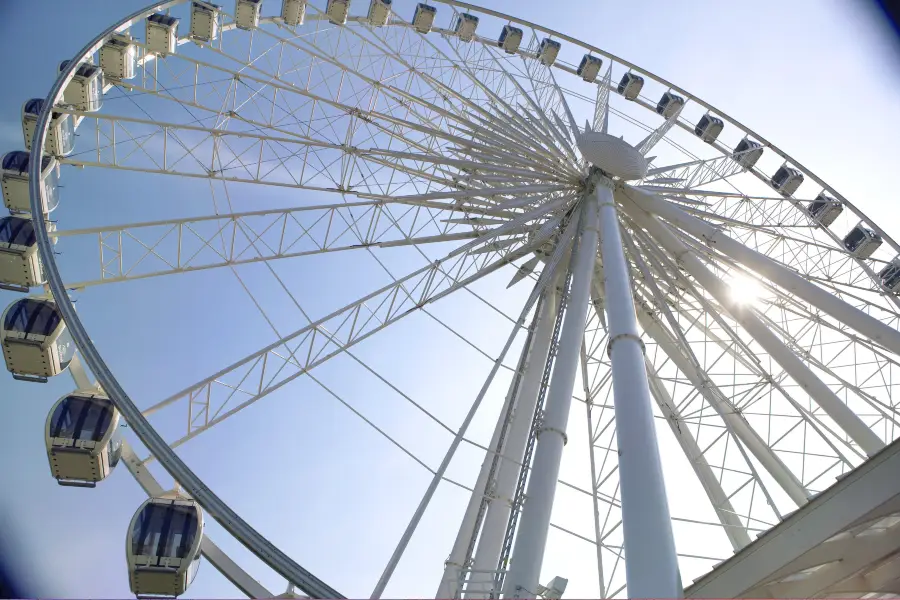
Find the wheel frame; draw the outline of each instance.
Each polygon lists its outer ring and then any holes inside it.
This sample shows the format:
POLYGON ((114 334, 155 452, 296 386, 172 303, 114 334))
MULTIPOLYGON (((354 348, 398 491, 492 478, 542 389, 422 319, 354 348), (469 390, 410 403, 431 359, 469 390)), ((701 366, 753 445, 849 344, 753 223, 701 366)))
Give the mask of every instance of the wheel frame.
MULTIPOLYGON (((291 561, 271 544, 262 543, 261 536, 240 519, 216 496, 202 482, 175 454, 149 424, 119 384, 93 344, 75 311, 57 267, 46 222, 35 227, 38 246, 49 287, 75 343, 101 385, 135 432, 170 475, 184 487, 210 515, 218 521, 236 538, 276 571, 308 592, 316 594, 316 589, 325 590, 330 597, 342 597, 291 561)), ((492 10, 456 0, 435 0, 451 7, 471 10, 515 23, 566 41, 591 53, 603 56, 683 95, 687 99, 698 104, 771 150, 831 194, 877 233, 900 255, 900 247, 895 240, 838 192, 782 150, 738 121, 681 88, 635 65, 601 49, 545 27, 492 10)), ((134 13, 105 30, 79 51, 57 78, 48 95, 36 125, 31 147, 29 185, 32 214, 42 211, 44 187, 41 183, 39 160, 47 143, 47 134, 56 102, 62 98, 66 85, 71 81, 80 63, 98 51, 107 39, 152 14, 191 0, 172 0, 167 2, 155 4, 134 13)), ((842 239, 815 219, 809 218, 840 246, 842 239)), ((862 259, 854 257, 857 263, 880 285, 877 274, 862 259)), ((788 198, 797 210, 808 214, 798 199, 788 198)), ((755 176, 771 187, 768 179, 759 171, 750 169, 755 176)), ((713 146, 727 157, 729 150, 714 142, 713 146)), ((634 102, 653 111, 650 104, 638 98, 634 102)), ((900 299, 889 293, 885 293, 893 302, 900 307, 900 299)), ((690 132, 693 127, 676 120, 678 126, 690 132)), ((474 41, 489 43, 477 35, 474 41)), ((446 30, 431 29, 440 34, 446 30)))

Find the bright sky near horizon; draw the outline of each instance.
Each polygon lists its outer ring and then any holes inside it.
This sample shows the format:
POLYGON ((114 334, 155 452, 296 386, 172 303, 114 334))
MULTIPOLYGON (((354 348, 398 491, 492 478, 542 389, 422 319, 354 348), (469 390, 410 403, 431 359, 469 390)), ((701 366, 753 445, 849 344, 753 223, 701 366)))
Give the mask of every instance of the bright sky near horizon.
MULTIPOLYGON (((498 0, 489 7, 585 40, 679 85, 765 136, 833 186, 895 237, 899 236, 896 192, 890 183, 900 125, 900 56, 889 34, 862 3, 836 0, 763 1, 725 4, 709 0, 680 3, 640 0, 629 2, 498 0)), ((299 379, 275 396, 184 447, 182 456, 232 507, 304 565, 349 597, 367 596, 430 477, 312 382, 299 379)), ((6 481, 0 487, 0 530, 18 543, 20 566, 34 584, 33 594, 48 597, 128 597, 124 558, 125 528, 145 496, 123 468, 93 491, 59 487, 49 474, 43 439, 44 420, 53 402, 72 387, 67 375, 40 386, 18 382, 0 374, 0 443, 6 481)), ((145 407, 275 338, 232 278, 205 273, 128 283, 82 294, 78 308, 102 353, 139 403, 145 407)), ((0 7, 0 33, 6 56, 0 111, 0 151, 22 148, 20 110, 25 99, 44 96, 52 84, 56 66, 109 24, 144 5, 144 0, 93 0, 89 3, 7 0, 0 7)), ((399 386, 415 398, 428 397, 449 421, 458 422, 457 398, 466 406, 479 388, 489 365, 483 360, 474 375, 452 360, 463 342, 450 340, 437 350, 428 344, 432 336, 449 339, 434 322, 421 317, 397 325, 403 344, 392 355, 363 344, 358 352, 369 363, 392 372, 399 386)), ((85 181, 61 192, 67 228, 120 221, 130 208, 114 215, 108 207, 143 202, 139 220, 162 217, 177 202, 208 191, 187 183, 167 194, 149 177, 129 179, 119 174, 86 171, 85 181)), ((290 272, 290 283, 312 315, 341 305, 381 284, 370 258, 363 268, 350 255, 310 260, 290 272)), ((402 404, 394 394, 374 391, 375 380, 343 357, 315 370, 313 374, 339 394, 388 416, 397 436, 417 446, 422 459, 432 466, 440 460, 449 438, 436 445, 422 441, 444 433, 420 425, 378 402, 402 404)), ((428 535, 444 541, 458 522, 460 489, 440 494, 387 594, 431 596, 449 546, 431 547, 428 535)), ((459 325, 463 336, 497 352, 506 339, 507 323, 482 324, 489 311, 470 298, 451 309, 434 309, 459 325)), ((206 530, 227 552, 277 594, 284 584, 211 522, 206 530)), ((200 598, 235 597, 234 587, 206 563, 186 596, 200 598)), ((283 331, 294 329, 300 318, 284 299, 270 308, 284 314, 283 331)), ((478 458, 470 449, 451 476, 471 482, 476 474, 466 467, 478 458)), ((262 270, 247 269, 241 276, 274 294, 262 270)), ((61 265, 77 270, 73 255, 61 241, 61 265)), ((508 280, 501 276, 484 293, 501 291, 508 280)), ((3 291, 0 306, 15 298, 3 291)), ((209 212, 208 200, 194 214, 209 212)))

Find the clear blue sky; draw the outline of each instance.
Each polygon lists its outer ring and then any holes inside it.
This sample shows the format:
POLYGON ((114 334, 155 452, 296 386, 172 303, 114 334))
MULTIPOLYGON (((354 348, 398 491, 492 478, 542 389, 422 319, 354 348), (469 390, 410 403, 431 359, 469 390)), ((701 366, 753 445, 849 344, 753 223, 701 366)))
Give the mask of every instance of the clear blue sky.
MULTIPOLYGON (((900 125, 900 64, 886 33, 861 3, 833 0, 804 0, 725 4, 709 0, 680 3, 641 0, 625 3, 572 0, 567 3, 501 0, 490 6, 591 42, 678 84, 764 135, 823 178, 895 236, 897 196, 892 180, 900 125)), ((338 590, 350 596, 367 596, 429 477, 309 381, 300 380, 185 447, 183 456, 209 484, 255 526, 338 590)), ((34 593, 52 597, 127 597, 124 555, 124 530, 144 495, 123 468, 94 491, 58 487, 50 476, 43 445, 43 424, 51 404, 72 387, 67 375, 42 386, 17 382, 0 375, 0 445, 6 479, 0 489, 0 529, 19 541, 24 565, 41 585, 34 593)), ((113 286, 84 294, 78 307, 99 347, 139 405, 146 406, 273 339, 230 273, 207 273, 113 286)), ((0 106, 1 150, 21 148, 20 108, 27 98, 44 96, 52 83, 57 64, 112 21, 144 5, 143 0, 94 0, 86 2, 4 0, 0 6, 0 34, 6 59, 0 106)), ((363 345, 358 352, 409 393, 455 423, 480 385, 487 362, 456 364, 453 359, 460 347, 425 317, 404 322, 391 352, 375 345, 363 345), (445 342, 436 350, 428 341, 439 334, 445 342)), ((202 187, 128 178, 84 172, 62 191, 64 227, 165 217, 173 210, 210 213, 208 197, 188 209, 184 206, 202 187)), ((402 410, 400 401, 345 358, 316 371, 318 377, 382 421, 434 466, 449 439, 402 410)), ((334 308, 385 281, 370 257, 344 255, 283 267, 306 309, 334 308)), ((464 495, 444 486, 388 593, 433 595, 464 495)), ((504 342, 505 324, 482 325, 490 315, 468 298, 453 306, 434 309, 493 352, 504 342)), ((282 582, 211 523, 207 532, 276 594, 282 592, 282 582)), ((187 595, 204 598, 235 596, 234 588, 207 563, 187 595)), ((499 294, 507 280, 502 276, 487 289, 506 305, 513 306, 516 294, 499 294)), ((468 482, 475 478, 469 454, 452 474, 468 482)), ((296 311, 278 304, 284 331, 297 322, 296 311)), ((60 244, 63 265, 76 270, 78 253, 60 244)), ((261 270, 249 269, 241 275, 270 287, 261 270)), ((0 305, 13 301, 13 294, 0 291, 0 305)))

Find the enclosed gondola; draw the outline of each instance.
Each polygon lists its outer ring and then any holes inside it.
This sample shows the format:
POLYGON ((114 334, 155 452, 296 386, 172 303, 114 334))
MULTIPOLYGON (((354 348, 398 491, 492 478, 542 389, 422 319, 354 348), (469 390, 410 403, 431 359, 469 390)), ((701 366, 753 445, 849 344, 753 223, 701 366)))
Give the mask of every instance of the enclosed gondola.
POLYGON ((866 259, 870 257, 882 245, 882 239, 880 235, 860 222, 844 237, 843 243, 848 252, 857 258, 866 259))
POLYGON ((246 30, 252 30, 257 28, 259 24, 262 4, 262 0, 235 0, 235 23, 238 28, 246 30))
POLYGON ((127 536, 126 551, 131 591, 138 597, 177 597, 185 592, 196 575, 199 566, 201 554, 200 548, 203 534, 203 515, 200 507, 194 500, 178 497, 160 497, 149 499, 142 505, 133 518, 127 536))
POLYGON ((804 175, 798 170, 783 164, 770 179, 770 183, 775 190, 784 197, 788 197, 795 193, 804 180, 804 175))
MULTIPOLYGON (((79 65, 63 93, 63 103, 81 111, 90 112, 97 111, 101 108, 104 83, 104 77, 101 67, 85 62, 79 65)), ((65 71, 69 64, 70 60, 65 60, 60 63, 59 72, 65 71)))
POLYGON ((900 257, 896 257, 885 267, 880 271, 879 276, 884 287, 894 293, 900 293, 900 257))
POLYGON ((669 91, 667 91, 662 96, 656 107, 656 112, 661 115, 666 119, 670 119, 680 112, 685 103, 684 98, 669 91))
POLYGON ((16 379, 43 383, 66 369, 71 361, 74 351, 74 346, 58 308, 52 299, 44 297, 27 297, 14 302, 3 312, 0 330, 0 339, 7 368, 16 379))
POLYGON ((112 35, 101 47, 99 54, 100 66, 105 77, 117 80, 125 80, 134 78, 137 64, 137 47, 130 35, 126 33, 118 33, 112 35))
POLYGON ((350 0, 328 0, 326 6, 326 14, 330 22, 337 25, 342 25, 346 24, 349 13, 349 6, 350 0))
POLYGON ((369 24, 374 27, 381 27, 387 25, 391 15, 391 10, 392 0, 371 0, 367 17, 369 24))
POLYGON ((628 100, 635 100, 639 95, 644 83, 644 78, 631 72, 628 72, 624 74, 617 87, 617 92, 628 100))
POLYGON ((306 0, 283 0, 281 11, 281 18, 285 24, 292 27, 302 25, 305 19, 306 5, 306 0))
POLYGON ((111 400, 97 390, 77 390, 59 399, 49 413, 45 427, 45 441, 52 475, 62 486, 94 487, 111 473, 120 459, 122 447, 122 438, 118 428, 119 414, 111 400))
POLYGON ((602 59, 590 54, 585 54, 582 59, 577 69, 577 75, 581 77, 586 82, 593 83, 596 79, 602 66, 602 59))
POLYGON ((718 137, 724 128, 724 120, 705 113, 699 120, 694 129, 695 134, 702 140, 707 143, 713 143, 718 137))
POLYGON ((761 144, 745 137, 738 143, 734 149, 732 157, 745 171, 752 169, 763 154, 763 149, 761 144))
POLYGON ((561 48, 561 43, 549 38, 544 38, 541 42, 538 52, 537 59, 544 65, 550 67, 555 63, 561 48))
POLYGON ((467 13, 460 13, 457 17, 453 29, 454 32, 461 41, 470 42, 474 37, 478 26, 479 20, 477 16, 467 13))
POLYGON ((498 39, 498 46, 504 50, 508 54, 515 54, 518 50, 523 38, 523 31, 519 28, 506 24, 503 28, 498 39))
POLYGON ((816 198, 807 205, 807 209, 811 217, 823 226, 827 227, 831 225, 843 211, 843 206, 841 202, 825 194, 825 192, 821 192, 816 198))
POLYGON ((158 54, 162 56, 175 53, 177 45, 177 29, 180 19, 161 13, 154 13, 147 17, 145 28, 147 50, 152 53, 158 54))
MULTIPOLYGON (((5 206, 12 214, 31 213, 29 183, 30 153, 23 151, 13 151, 4 155, 0 161, 0 186, 5 206)), ((41 166, 43 210, 45 214, 54 210, 59 203, 58 192, 59 169, 57 161, 52 157, 46 155, 42 157, 41 166)))
POLYGON ((419 3, 416 7, 414 14, 412 23, 417 32, 425 34, 431 31, 436 15, 436 7, 423 3, 419 3))
POLYGON ((26 292, 32 287, 39 285, 44 282, 33 223, 29 218, 14 216, 0 218, 0 288, 13 291, 26 292))
MULTIPOLYGON (((44 149, 44 153, 55 156, 65 156, 74 151, 75 131, 75 120, 73 116, 65 113, 53 111, 47 133, 44 149)), ((30 152, 37 122, 44 105, 44 99, 36 98, 25 102, 22 109, 22 116, 23 132, 26 150, 30 152)))
POLYGON ((212 42, 218 38, 219 28, 219 20, 221 12, 221 7, 215 4, 198 0, 192 2, 190 23, 191 27, 191 36, 194 42, 203 43, 212 42))

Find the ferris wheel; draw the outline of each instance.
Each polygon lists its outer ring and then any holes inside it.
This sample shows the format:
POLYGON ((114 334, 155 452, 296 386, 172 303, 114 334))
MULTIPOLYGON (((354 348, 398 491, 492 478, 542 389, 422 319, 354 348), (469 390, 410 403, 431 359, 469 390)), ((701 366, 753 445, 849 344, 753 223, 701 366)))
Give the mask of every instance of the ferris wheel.
MULTIPOLYGON (((22 99, 23 146, 2 156, 2 196, 10 215, 0 219, 0 286, 9 292, 0 335, 6 367, 17 380, 40 384, 69 371, 75 387, 48 407, 45 437, 50 473, 62 485, 103 491, 103 481, 126 469, 149 496, 122 530, 130 588, 139 598, 184 595, 205 559, 250 598, 276 595, 211 539, 214 524, 285 581, 285 597, 341 598, 343 569, 312 566, 339 563, 352 551, 371 579, 351 595, 416 592, 441 598, 680 597, 686 584, 744 548, 894 441, 900 431, 900 245, 838 192, 771 142, 698 97, 600 48, 515 17, 453 0, 422 3, 381 0, 236 0, 233 6, 178 0, 152 5, 110 26, 60 67, 47 99, 22 99), (295 538, 331 529, 380 541, 354 548, 353 538, 301 554, 255 526, 189 458, 196 448, 226 454, 242 444, 266 461, 304 443, 303 437, 323 446, 291 457, 311 496, 347 480, 366 480, 365 500, 340 500, 296 520, 295 538), (318 412, 289 438, 234 425, 267 401, 301 403, 313 391, 343 412, 318 412), (114 346, 109 321, 133 306, 159 317, 148 325, 161 341, 152 351, 114 346), (330 460, 326 444, 358 446, 351 461, 330 460), (127 363, 151 358, 153 382, 127 363)), ((227 475, 252 479, 251 467, 227 475)))

